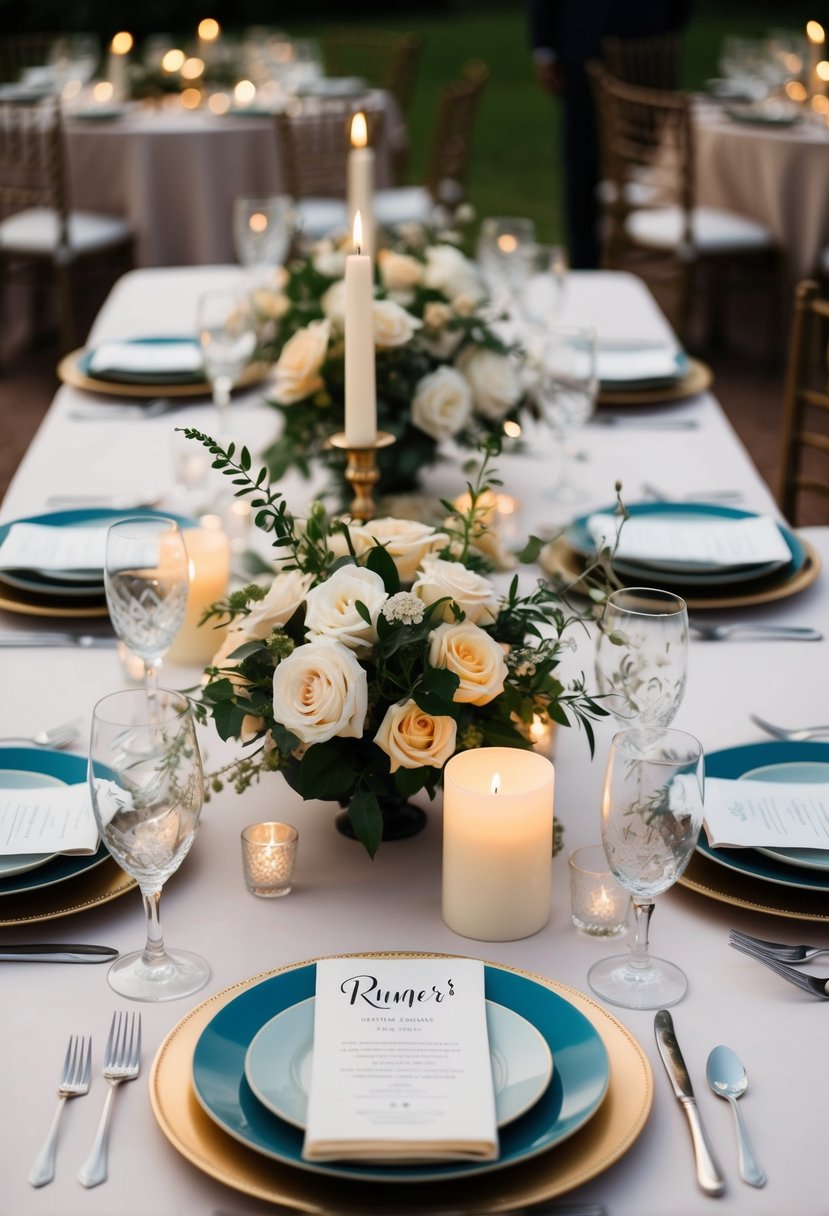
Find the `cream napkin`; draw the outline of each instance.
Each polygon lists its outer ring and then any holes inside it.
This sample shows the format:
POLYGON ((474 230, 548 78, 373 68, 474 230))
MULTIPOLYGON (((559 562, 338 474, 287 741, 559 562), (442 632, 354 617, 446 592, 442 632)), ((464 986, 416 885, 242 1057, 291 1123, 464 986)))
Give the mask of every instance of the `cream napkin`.
POLYGON ((200 349, 194 341, 144 342, 124 342, 104 342, 92 352, 89 362, 89 370, 94 374, 113 372, 164 374, 200 373, 203 365, 200 349))

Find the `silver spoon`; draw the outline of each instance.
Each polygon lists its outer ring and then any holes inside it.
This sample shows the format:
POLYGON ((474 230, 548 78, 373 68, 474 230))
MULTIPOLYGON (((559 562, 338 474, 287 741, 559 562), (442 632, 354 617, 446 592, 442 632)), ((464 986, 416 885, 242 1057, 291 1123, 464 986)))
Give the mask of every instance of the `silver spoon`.
POLYGON ((766 1184, 767 1178, 754 1155, 737 1101, 747 1089, 748 1081, 744 1066, 734 1051, 726 1046, 721 1045, 714 1048, 708 1056, 706 1074, 709 1085, 715 1094, 729 1101, 734 1112, 738 1135, 739 1165, 740 1177, 750 1185, 760 1188, 766 1184))

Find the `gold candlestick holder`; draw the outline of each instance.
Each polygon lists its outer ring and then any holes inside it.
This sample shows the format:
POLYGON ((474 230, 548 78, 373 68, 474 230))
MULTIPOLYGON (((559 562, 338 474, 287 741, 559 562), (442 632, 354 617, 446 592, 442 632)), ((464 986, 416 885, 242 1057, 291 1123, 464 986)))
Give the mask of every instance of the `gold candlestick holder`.
POLYGON ((381 431, 377 433, 374 443, 369 446, 356 447, 351 445, 343 431, 331 436, 329 441, 331 446, 347 452, 347 462, 345 476, 354 494, 350 509, 351 516, 365 523, 375 517, 376 505, 374 499, 374 488, 381 476, 377 466, 376 452, 397 442, 395 436, 390 433, 381 431))

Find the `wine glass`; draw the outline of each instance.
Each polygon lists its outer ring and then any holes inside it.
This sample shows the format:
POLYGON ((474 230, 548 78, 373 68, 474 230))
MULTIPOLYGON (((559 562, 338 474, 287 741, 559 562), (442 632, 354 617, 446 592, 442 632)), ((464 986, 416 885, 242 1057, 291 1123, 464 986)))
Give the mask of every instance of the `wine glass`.
POLYGON ((515 275, 520 275, 519 252, 524 248, 535 243, 536 238, 534 221, 525 217, 487 217, 481 223, 476 250, 476 257, 488 287, 497 298, 496 302, 508 306, 513 303, 515 275))
POLYGON ((140 689, 111 693, 96 704, 93 713, 88 773, 93 810, 102 841, 118 865, 137 881, 142 895, 147 921, 147 941, 144 950, 120 956, 107 973, 110 986, 123 996, 136 1000, 162 1001, 190 995, 202 988, 211 975, 207 963, 198 955, 183 951, 169 951, 164 947, 159 914, 161 890, 167 879, 178 869, 193 843, 204 798, 204 777, 191 708, 184 695, 160 690, 153 712, 140 689))
POLYGON ((675 1003, 683 997, 688 986, 684 973, 672 963, 648 955, 648 929, 655 896, 668 889, 681 876, 694 851, 703 818, 703 750, 698 740, 682 731, 633 729, 619 732, 612 741, 602 795, 602 841, 610 869, 620 884, 632 894, 635 921, 635 937, 628 954, 607 958, 593 965, 587 975, 591 990, 612 1004, 631 1009, 658 1009, 675 1003))
POLYGON ((146 696, 152 707, 156 697, 159 666, 183 624, 188 594, 189 568, 184 539, 178 526, 171 518, 157 517, 129 517, 110 526, 107 534, 104 579, 107 605, 116 634, 144 663, 146 696))
POLYGON ((266 269, 282 264, 287 253, 293 227, 293 200, 287 196, 241 196, 234 201, 233 221, 234 243, 237 258, 242 265, 260 273, 266 269))
POLYGON ((566 249, 560 245, 532 243, 520 246, 516 254, 514 274, 516 308, 520 319, 533 325, 551 326, 556 323, 563 306, 568 270, 568 261, 566 249))
POLYGON ((525 347, 529 388, 542 414, 554 430, 562 451, 561 474, 558 482, 551 487, 550 494, 557 503, 572 503, 582 496, 583 490, 571 480, 568 457, 572 457, 570 442, 573 431, 587 422, 594 412, 598 388, 596 345, 597 335, 595 328, 582 326, 552 326, 528 323, 525 328, 525 347))
POLYGON ((213 290, 200 295, 197 308, 197 326, 206 375, 212 386, 213 400, 218 416, 218 429, 220 436, 226 433, 231 390, 254 353, 256 345, 256 333, 253 315, 249 301, 234 290, 213 290))
POLYGON ((607 597, 601 621, 596 653, 596 674, 599 691, 607 698, 606 705, 621 724, 652 728, 667 727, 675 717, 685 692, 688 648, 688 616, 685 601, 679 596, 661 589, 636 587, 616 590, 607 597))

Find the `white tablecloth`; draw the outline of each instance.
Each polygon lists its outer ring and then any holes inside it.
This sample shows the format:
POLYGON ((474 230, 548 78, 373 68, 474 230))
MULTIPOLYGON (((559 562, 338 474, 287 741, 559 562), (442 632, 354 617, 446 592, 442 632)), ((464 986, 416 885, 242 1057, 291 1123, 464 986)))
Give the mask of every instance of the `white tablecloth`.
MULTIPOLYGON (((599 838, 598 798, 612 725, 601 724, 593 763, 578 729, 560 731, 556 760, 556 813, 566 828, 566 851, 555 860, 552 916, 546 929, 524 941, 494 944, 460 939, 440 917, 441 818, 439 805, 429 809, 428 827, 418 838, 382 846, 375 861, 335 832, 329 805, 301 803, 276 776, 239 797, 227 791, 208 804, 193 851, 164 891, 162 914, 167 942, 200 951, 214 972, 204 993, 168 1005, 144 1005, 144 1074, 117 1095, 108 1183, 91 1192, 82 1191, 75 1176, 92 1138, 105 1091, 101 1080, 66 1112, 54 1184, 33 1192, 25 1178, 50 1120, 67 1035, 92 1032, 98 1066, 112 1009, 126 1006, 107 987, 105 968, 4 964, 0 1018, 6 1122, 0 1144, 1 1211, 16 1216, 129 1216, 267 1212, 267 1206, 229 1191, 183 1160, 157 1129, 146 1094, 150 1061, 167 1032, 204 996, 275 965, 337 952, 401 949, 465 953, 542 973, 587 992, 586 973, 592 962, 619 947, 579 935, 570 927, 566 853, 599 838), (242 881, 238 832, 247 823, 271 817, 295 823, 301 835, 295 889, 286 900, 263 902, 247 894, 242 881)), ((678 887, 658 899, 651 932, 654 951, 681 964, 690 979, 689 994, 673 1013, 704 1119, 729 1180, 717 1210, 734 1214, 818 1216, 826 1211, 823 1132, 829 1113, 825 1007, 727 947, 729 926, 778 940, 827 940, 829 932, 722 906, 678 887), (738 1179, 732 1112, 706 1089, 704 1071, 708 1051, 719 1042, 734 1046, 748 1067, 751 1085, 742 1105, 770 1183, 763 1191, 748 1190, 738 1179)), ((734 642, 692 642, 688 691, 675 725, 697 734, 708 751, 761 739, 749 711, 791 724, 826 720, 827 643, 734 642)), ((75 421, 69 416, 84 394, 62 387, 9 492, 1 513, 5 520, 42 507, 45 494, 73 489, 138 494, 153 480, 165 481, 170 429, 181 422, 210 426, 210 408, 195 404, 170 417, 125 423, 75 421)), ((588 426, 578 441, 590 455, 576 470, 589 492, 583 508, 610 501, 614 479, 621 478, 632 501, 643 478, 663 481, 676 493, 698 488, 742 490, 746 506, 769 511, 772 500, 711 394, 646 415, 694 418, 697 429, 679 432, 588 426)), ((603 1201, 609 1216, 703 1216, 714 1209, 695 1185, 688 1132, 655 1050, 652 1014, 612 1010, 643 1045, 654 1069, 654 1110, 642 1136, 620 1161, 571 1197, 603 1201)), ((24 732, 82 713, 87 724, 94 700, 123 684, 115 653, 4 650, 0 735, 24 732)), ((207 270, 138 272, 120 283, 94 328, 96 338, 181 330, 182 311, 203 283, 231 272, 207 270)), ((658 337, 665 324, 637 279, 601 274, 572 276, 565 320, 589 314, 602 332, 658 337)), ((2 931, 0 942, 70 940, 108 943, 125 952, 143 943, 143 917, 137 892, 69 920, 2 931)), ((544 435, 538 435, 527 454, 499 460, 506 488, 522 499, 525 527, 555 518, 546 490, 544 435)), ((825 575, 806 593, 754 613, 759 618, 826 627, 829 586, 825 575)), ((236 432, 261 444, 273 423, 252 399, 233 406, 236 432)), ((807 535, 829 562, 829 529, 813 529, 807 535)), ((208 769, 222 757, 222 745, 205 735, 208 769)), ((431 480, 452 492, 456 480, 446 468, 431 480)), ((169 669, 165 678, 182 686, 191 673, 169 669)), ((573 659, 589 669, 590 644, 573 659)), ((21 622, 5 615, 0 628, 18 628, 21 622)))

